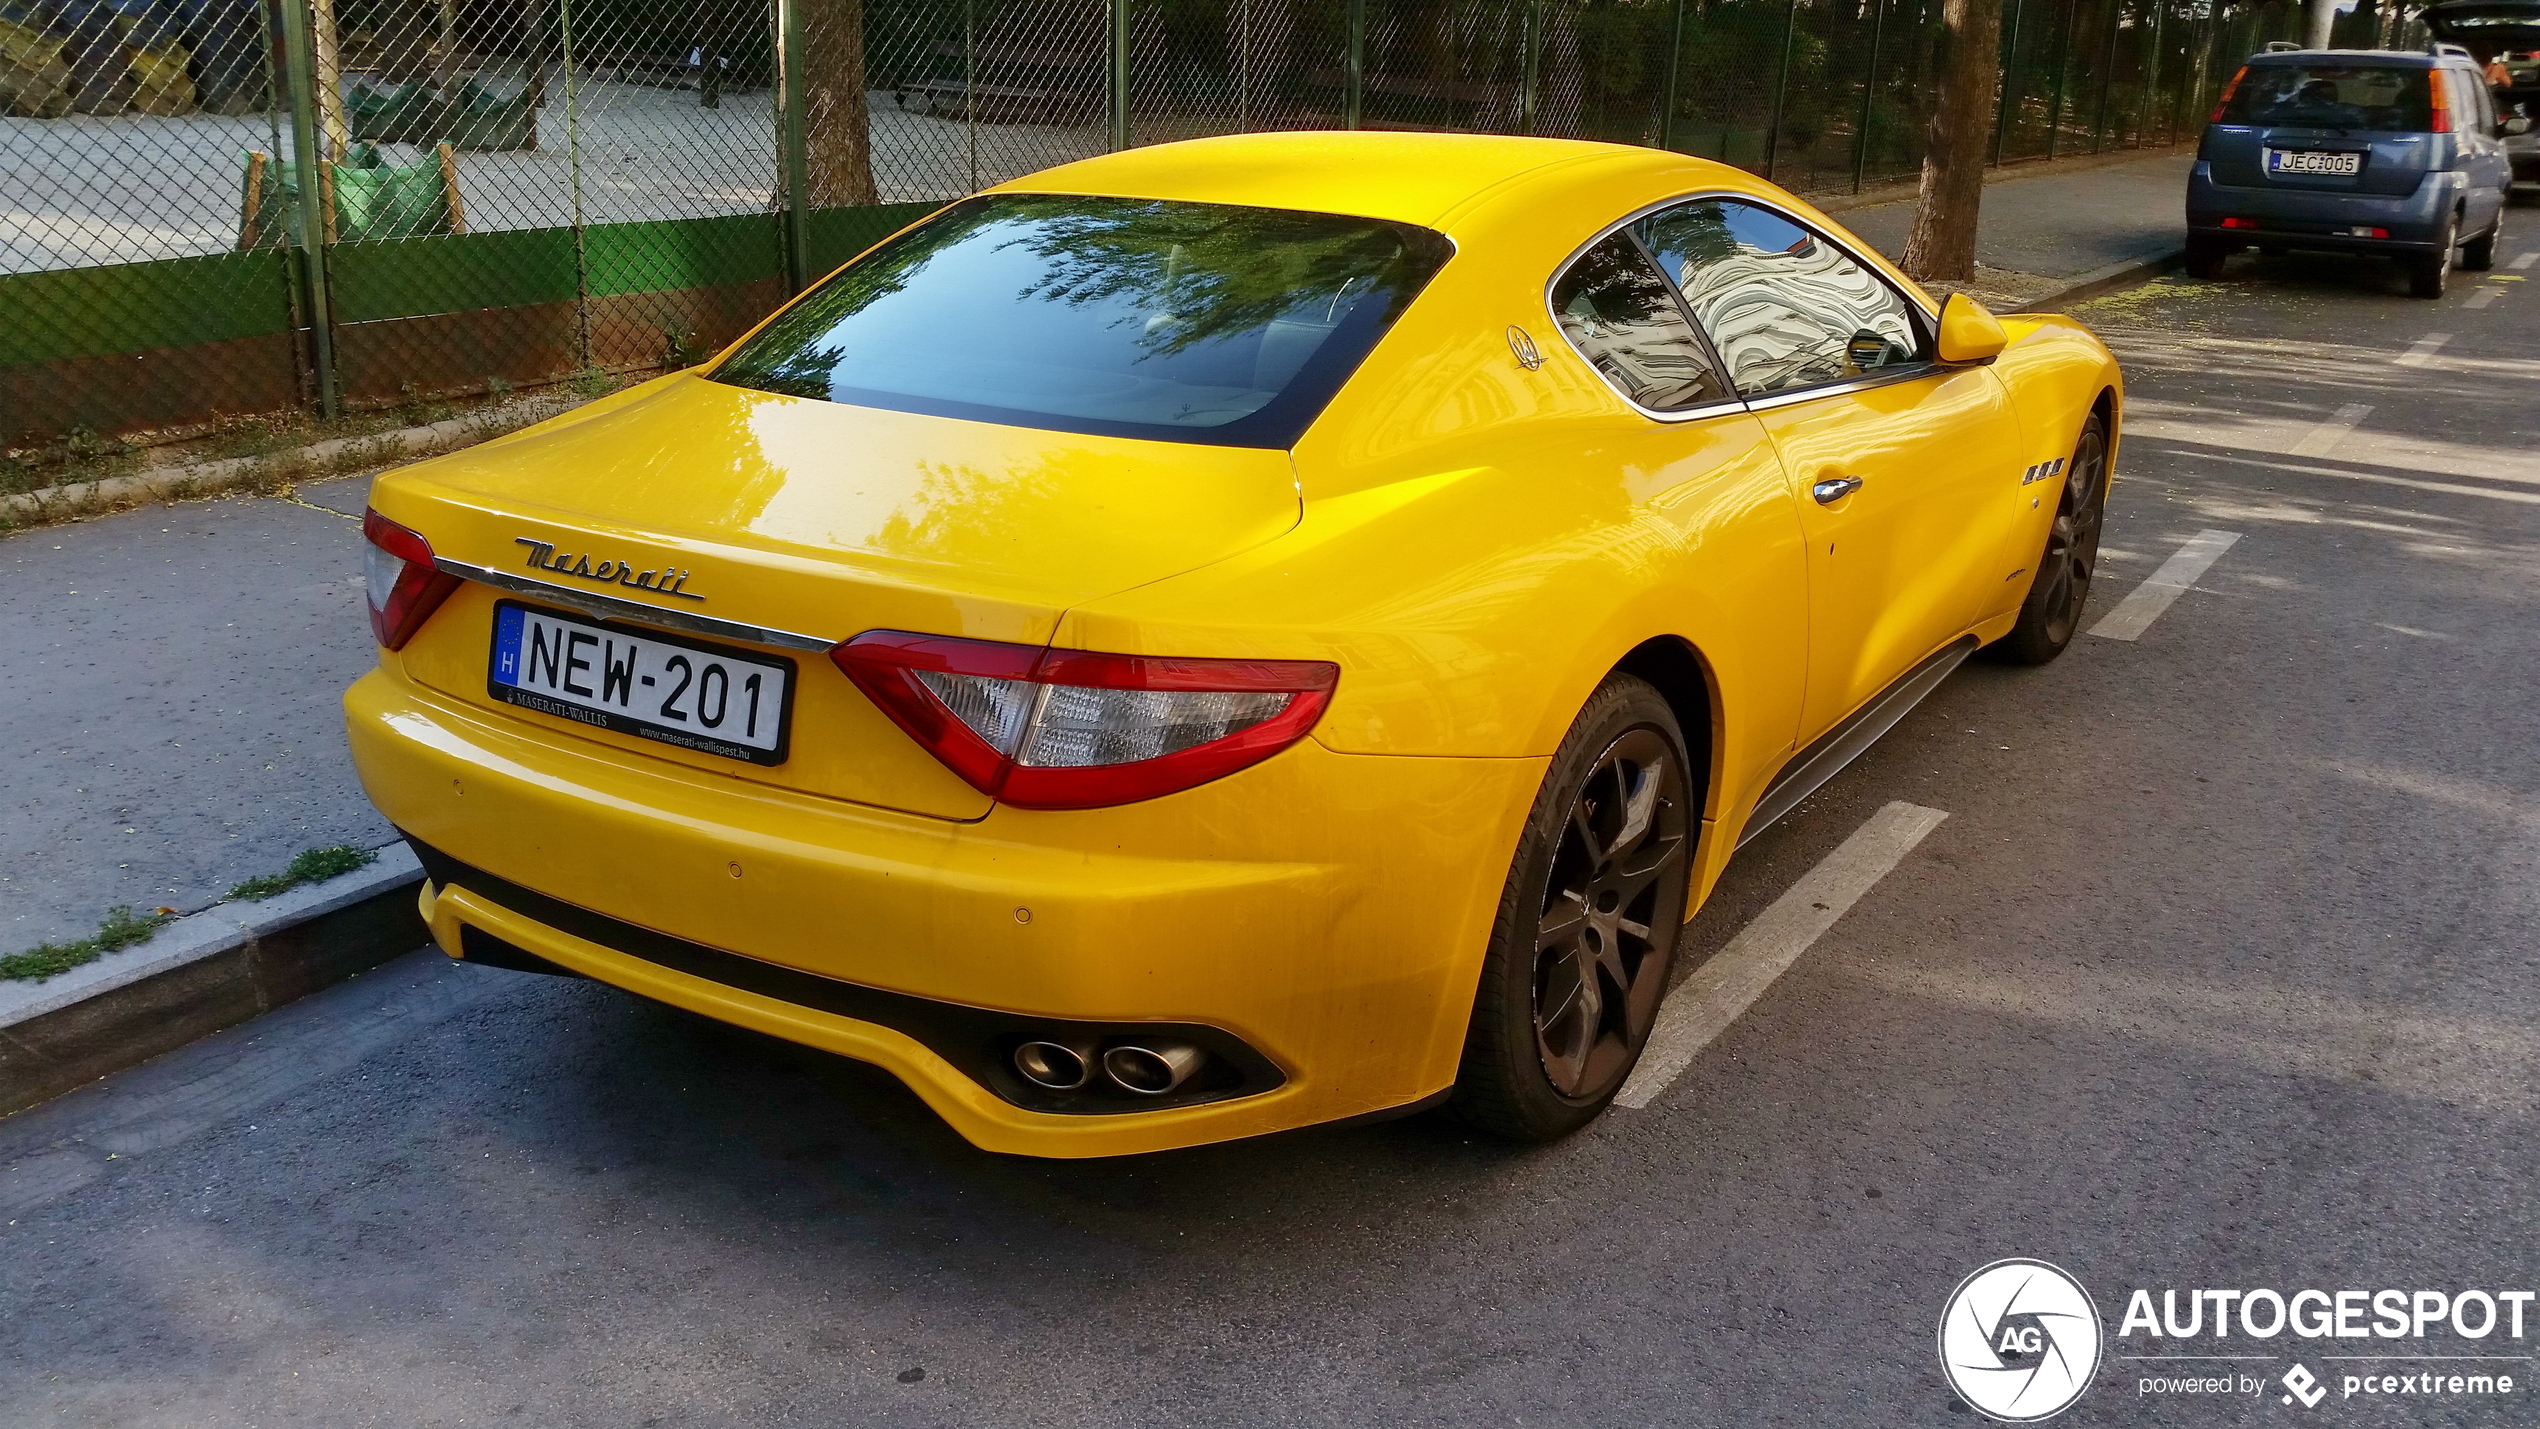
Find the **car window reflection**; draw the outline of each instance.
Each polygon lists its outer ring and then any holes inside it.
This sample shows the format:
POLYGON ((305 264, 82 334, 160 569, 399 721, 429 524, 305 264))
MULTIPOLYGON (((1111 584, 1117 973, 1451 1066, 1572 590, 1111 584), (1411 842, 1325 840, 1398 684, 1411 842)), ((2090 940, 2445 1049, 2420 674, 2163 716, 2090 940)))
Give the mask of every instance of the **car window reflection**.
POLYGON ((1701 328, 1719 352, 1738 393, 1751 397, 1921 362, 1919 333, 1904 297, 1832 245, 1772 210, 1726 200, 1699 200, 1663 211, 1641 223, 1640 234, 1664 271, 1676 281, 1701 328))
POLYGON ((1628 234, 1617 233, 1596 245, 1572 264, 1555 286, 1551 305, 1564 332, 1589 363, 1635 403, 1655 411, 1674 411, 1728 397, 1728 390, 1667 284, 1628 234))
POLYGON ((1239 445, 1289 446, 1451 251, 1442 235, 1410 225, 1331 215, 1209 204, 1048 195, 1000 195, 964 202, 837 273, 743 345, 710 374, 718 381, 831 401, 1068 430, 1239 445))

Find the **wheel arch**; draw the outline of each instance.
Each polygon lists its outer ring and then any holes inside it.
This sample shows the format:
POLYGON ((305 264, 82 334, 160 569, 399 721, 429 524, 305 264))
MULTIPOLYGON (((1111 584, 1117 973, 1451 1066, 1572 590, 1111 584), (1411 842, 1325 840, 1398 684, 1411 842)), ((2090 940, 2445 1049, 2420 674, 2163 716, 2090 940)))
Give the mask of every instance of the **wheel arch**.
POLYGON ((1643 641, 1614 664, 1611 673, 1630 674, 1652 685, 1667 702, 1678 721, 1692 766, 1703 770, 1697 801, 1708 816, 1720 782, 1718 765, 1720 744, 1713 734, 1722 713, 1717 682, 1709 664, 1691 642, 1677 635, 1660 635, 1643 641))
POLYGON ((2107 443, 2106 473, 2103 479, 2102 500, 2112 491, 2120 441, 2119 414, 2119 399, 2116 387, 2112 384, 2102 386, 2088 410, 2100 419, 2107 443))

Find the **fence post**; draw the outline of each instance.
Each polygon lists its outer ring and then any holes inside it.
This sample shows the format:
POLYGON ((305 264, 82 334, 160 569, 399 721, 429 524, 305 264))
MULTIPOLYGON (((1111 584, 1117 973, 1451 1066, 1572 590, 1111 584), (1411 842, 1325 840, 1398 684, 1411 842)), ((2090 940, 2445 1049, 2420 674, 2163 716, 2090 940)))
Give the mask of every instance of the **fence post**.
POLYGON ((1539 126, 1541 59, 1544 37, 1543 0, 1529 0, 1524 12, 1522 85, 1520 97, 1520 131, 1527 135, 1537 134, 1539 126))
POLYGON ((1875 91, 1878 64, 1881 54, 1886 0, 1874 0, 1873 28, 1863 83, 1863 98, 1856 135, 1856 146, 1852 190, 1856 194, 1863 191, 1867 156, 1874 118, 1875 91))
POLYGON ((299 225, 299 266, 311 336, 310 349, 320 415, 328 420, 340 415, 340 397, 332 341, 325 235, 327 231, 318 127, 320 115, 313 84, 314 59, 306 0, 278 0, 284 26, 286 83, 291 111, 299 225))
POLYGON ((1355 130, 1362 126, 1366 29, 1366 0, 1349 0, 1347 11, 1343 76, 1344 82, 1343 128, 1355 130))
POLYGON ((2108 111, 2114 89, 2114 56, 2124 8, 2120 0, 2107 0, 2110 10, 2110 23, 2106 42, 2103 48, 2101 71, 2102 88, 2094 124, 2092 150, 2094 154, 2101 152, 2105 142, 2108 111))
POLYGON ((1113 151, 1125 150, 1130 145, 1129 66, 1129 0, 1110 0, 1109 66, 1110 70, 1110 140, 1113 151))
POLYGON ((566 89, 566 118, 575 274, 576 359, 580 370, 587 372, 595 368, 591 341, 589 259, 584 207, 579 119, 580 83, 573 49, 572 0, 558 0, 559 34, 566 89))
POLYGON ((2056 70, 2049 116, 2048 137, 2045 158, 2052 161, 2058 147, 2072 41, 2072 34, 2078 19, 2081 0, 2066 0, 2066 12, 2060 34, 2056 70))
POLYGON ((1680 97, 1679 89, 1686 9, 1686 0, 1674 0, 1667 62, 1663 87, 1663 103, 1659 129, 1659 147, 1671 151, 1675 149, 1674 130, 1680 97))
POLYGON ((778 35, 778 73, 781 126, 780 166, 786 201, 783 244, 789 292, 800 293, 809 283, 807 107, 802 39, 802 0, 775 0, 774 12, 778 35))
POLYGON ((1785 32, 1773 101, 1768 122, 1767 140, 1761 173, 1768 181, 1772 179, 1776 164, 1779 139, 1783 125, 1788 85, 1792 64, 1799 0, 1790 0, 1787 12, 1785 32))
POLYGON ((2002 53, 2002 70, 1997 103, 1997 118, 1991 146, 1991 164, 1999 165, 2002 161, 2009 112, 2014 103, 2020 30, 2024 9, 2023 0, 2012 0, 2012 7, 2002 53))
MULTIPOLYGON (((2155 0, 2151 5, 2151 53, 2144 57, 2144 100, 2134 122, 2134 147, 2144 147, 2144 140, 2151 138, 2151 107, 2162 102, 2162 71, 2169 68, 2169 52, 2162 49, 2162 33, 2169 28, 2169 0, 2155 0)), ((2170 130, 2164 127, 2161 140, 2167 140, 2170 130)))
POLYGON ((1252 39, 1251 0, 1238 0, 1239 39, 1237 61, 1237 128, 1239 132, 1251 132, 1251 43, 1252 39))

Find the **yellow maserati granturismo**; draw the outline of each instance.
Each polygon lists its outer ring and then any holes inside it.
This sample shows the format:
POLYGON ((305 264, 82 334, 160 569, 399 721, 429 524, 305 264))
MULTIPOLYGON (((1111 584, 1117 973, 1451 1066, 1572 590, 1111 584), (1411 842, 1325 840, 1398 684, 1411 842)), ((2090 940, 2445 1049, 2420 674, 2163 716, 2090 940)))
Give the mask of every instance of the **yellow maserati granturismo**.
POLYGON ((1327 132, 1151 146, 1059 167, 950 205, 833 273, 710 362, 377 481, 364 529, 378 662, 344 697, 364 787, 424 861, 423 913, 440 948, 468 962, 581 976, 890 1070, 978 1146, 1053 1157, 1145 1152, 1438 1104, 1497 1135, 1550 1139, 1595 1117, 1635 1063, 1667 986, 1678 931, 1740 842, 1791 809, 1981 646, 2042 663, 2069 642, 2091 582, 2122 397, 2111 354, 2078 324, 1935 300, 1820 212, 1739 170, 1650 149, 1539 139, 1327 132))

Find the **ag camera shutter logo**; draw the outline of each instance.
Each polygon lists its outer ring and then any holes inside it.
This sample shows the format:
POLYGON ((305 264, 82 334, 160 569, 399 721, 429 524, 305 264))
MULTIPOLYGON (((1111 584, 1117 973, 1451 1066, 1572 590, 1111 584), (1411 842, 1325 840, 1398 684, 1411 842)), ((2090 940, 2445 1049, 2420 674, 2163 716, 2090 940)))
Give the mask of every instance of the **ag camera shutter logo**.
POLYGON ((2049 1419, 2070 1407, 2089 1386, 2102 1355, 2103 1327, 2093 1302, 2075 1277, 2044 1261, 2016 1258, 1992 1262, 1969 1275, 1948 1298, 1938 1330, 1939 1355, 1947 1382, 1971 1408, 1999 1422, 2026 1423, 2049 1419))

